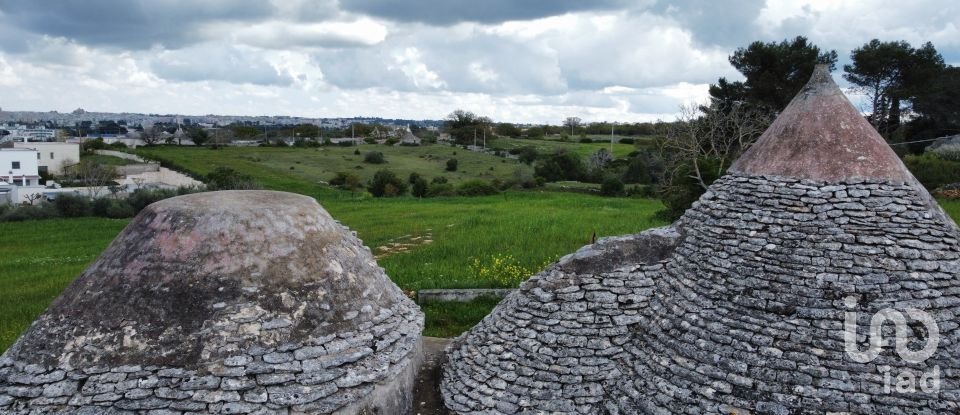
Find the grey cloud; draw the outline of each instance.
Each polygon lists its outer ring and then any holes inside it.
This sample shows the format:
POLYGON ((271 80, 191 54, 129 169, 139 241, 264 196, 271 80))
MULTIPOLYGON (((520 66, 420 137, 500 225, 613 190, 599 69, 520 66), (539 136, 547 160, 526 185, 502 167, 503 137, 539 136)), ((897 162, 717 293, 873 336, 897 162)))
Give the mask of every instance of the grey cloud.
POLYGON ((439 25, 447 25, 462 22, 496 23, 513 20, 528 20, 573 12, 595 10, 607 10, 619 8, 631 2, 623 0, 598 0, 594 1, 572 0, 553 0, 549 1, 529 0, 491 0, 479 2, 475 0, 408 0, 404 1, 382 0, 347 0, 340 5, 346 10, 398 21, 411 21, 439 25))
POLYGON ((165 53, 150 62, 151 69, 158 76, 167 80, 188 82, 219 81, 241 84, 248 84, 278 86, 290 86, 294 81, 289 75, 279 73, 273 66, 253 55, 232 49, 201 47, 165 53))
POLYGON ((143 49, 158 45, 178 47, 193 42, 195 25, 206 21, 256 20, 268 17, 274 9, 268 0, 245 1, 241 4, 226 0, 129 0, 125 1, 103 0, 0 0, 0 8, 6 16, 6 22, 31 32, 72 39, 84 44, 131 49, 143 49))
POLYGON ((765 0, 722 1, 710 0, 660 0, 649 10, 655 13, 673 18, 692 34, 697 42, 704 45, 716 45, 732 47, 737 46, 744 46, 755 39, 758 31, 755 21, 765 5, 765 0))

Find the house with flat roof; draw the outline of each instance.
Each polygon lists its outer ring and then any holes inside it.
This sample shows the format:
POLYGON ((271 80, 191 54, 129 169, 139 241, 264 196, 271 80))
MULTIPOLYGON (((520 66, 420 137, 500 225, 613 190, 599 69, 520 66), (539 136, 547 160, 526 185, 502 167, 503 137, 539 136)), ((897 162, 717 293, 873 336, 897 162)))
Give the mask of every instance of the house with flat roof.
POLYGON ((62 175, 64 167, 78 163, 80 160, 80 145, 76 143, 50 142, 18 142, 14 144, 14 148, 19 149, 37 150, 37 157, 38 171, 48 173, 54 175, 62 175))

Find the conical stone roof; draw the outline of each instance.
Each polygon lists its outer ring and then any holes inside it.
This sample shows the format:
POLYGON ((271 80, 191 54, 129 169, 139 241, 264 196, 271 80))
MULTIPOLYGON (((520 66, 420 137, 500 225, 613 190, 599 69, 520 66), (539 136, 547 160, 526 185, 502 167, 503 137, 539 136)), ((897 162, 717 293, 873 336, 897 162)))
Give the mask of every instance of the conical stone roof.
POLYGON ((822 67, 763 136, 677 223, 670 247, 647 250, 644 236, 618 241, 616 252, 633 252, 625 260, 602 261, 572 270, 558 265, 524 284, 483 322, 461 338, 451 352, 442 390, 448 406, 459 413, 516 413, 529 412, 683 414, 955 413, 960 410, 960 336, 956 317, 960 311, 960 234, 955 226, 845 98, 822 67), (872 319, 879 332, 870 334, 872 319))
MULTIPOLYGON (((162 410, 238 413, 273 410, 325 413, 352 408, 383 408, 383 396, 374 391, 406 376, 409 384, 418 354, 423 317, 416 305, 382 273, 368 249, 347 229, 332 219, 312 198, 286 193, 262 191, 229 191, 192 194, 154 203, 141 212, 84 273, 64 291, 0 359, 0 413, 52 411, 162 410)), ((388 397, 396 401, 407 400, 401 387, 388 397)))

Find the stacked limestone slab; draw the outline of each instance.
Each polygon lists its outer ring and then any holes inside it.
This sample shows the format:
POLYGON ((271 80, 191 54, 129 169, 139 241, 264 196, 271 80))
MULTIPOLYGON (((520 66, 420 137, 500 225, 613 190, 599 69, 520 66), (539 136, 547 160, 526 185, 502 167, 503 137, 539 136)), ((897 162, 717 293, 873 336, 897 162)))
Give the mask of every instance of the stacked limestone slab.
POLYGON ((313 199, 285 193, 260 191, 229 191, 182 196, 150 205, 118 236, 97 261, 66 289, 0 359, 0 413, 313 413, 406 412, 411 406, 410 397, 419 356, 423 317, 418 308, 385 276, 366 247, 348 230, 334 221, 313 199))
MULTIPOLYGON (((464 336, 451 352, 443 391, 448 407, 459 413, 536 413, 540 412, 650 414, 821 414, 825 413, 910 414, 957 413, 960 409, 960 232, 839 90, 822 67, 762 137, 676 224, 680 234, 671 252, 655 265, 639 254, 634 261, 599 264, 575 274, 557 274, 539 296, 538 309, 563 307, 576 298, 562 297, 567 287, 580 283, 582 274, 619 275, 624 287, 647 286, 629 303, 608 303, 604 313, 632 316, 611 320, 612 348, 603 361, 577 356, 582 351, 597 352, 578 343, 556 344, 542 340, 552 328, 602 321, 599 315, 548 315, 544 324, 519 297, 504 301, 485 322, 464 336), (893 322, 879 326, 879 335, 870 335, 871 319, 885 308, 908 317, 899 331, 893 322), (907 354, 940 339, 928 359, 908 360, 895 346, 895 335, 903 339, 907 354), (603 378, 555 377, 557 371, 589 369, 599 363, 603 378), (913 375, 917 381, 936 372, 940 385, 899 382, 898 376, 913 375), (511 328, 508 316, 534 314, 523 330, 511 328), (910 314, 912 308, 930 317, 933 328, 910 314), (881 338, 878 356, 860 354, 881 338), (845 343, 845 322, 857 336, 845 343)), ((586 303, 587 311, 602 304, 594 301, 586 303)))

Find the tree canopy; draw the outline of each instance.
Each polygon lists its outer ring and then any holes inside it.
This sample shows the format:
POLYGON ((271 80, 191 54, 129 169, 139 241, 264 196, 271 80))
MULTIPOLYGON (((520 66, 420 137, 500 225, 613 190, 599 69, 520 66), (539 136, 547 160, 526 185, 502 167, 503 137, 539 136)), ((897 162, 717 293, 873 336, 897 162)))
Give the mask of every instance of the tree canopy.
POLYGON ((821 63, 828 64, 831 70, 835 69, 838 54, 832 50, 823 52, 802 35, 791 40, 787 39, 780 42, 766 42, 756 41, 744 48, 738 48, 729 58, 730 63, 745 77, 745 81, 728 82, 724 77, 710 87, 711 104, 723 107, 736 103, 746 103, 752 106, 769 111, 778 112, 784 108, 808 80, 816 64, 821 63))

